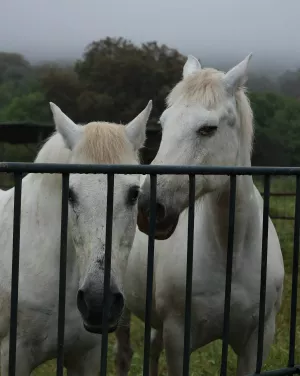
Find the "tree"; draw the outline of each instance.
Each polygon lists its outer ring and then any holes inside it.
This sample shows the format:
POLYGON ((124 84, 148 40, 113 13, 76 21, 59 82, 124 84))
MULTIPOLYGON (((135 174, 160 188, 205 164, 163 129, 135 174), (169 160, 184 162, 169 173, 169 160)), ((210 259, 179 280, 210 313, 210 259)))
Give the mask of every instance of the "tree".
POLYGON ((62 110, 66 113, 76 121, 78 122, 82 121, 82 117, 80 113, 80 109, 78 105, 78 99, 84 90, 77 76, 72 67, 62 68, 56 67, 52 67, 48 70, 43 71, 40 78, 42 90, 45 96, 47 102, 53 102, 62 108, 62 110))
POLYGON ((300 103, 298 100, 274 93, 251 93, 250 96, 252 108, 254 113, 255 129, 255 133, 254 152, 252 160, 254 165, 276 165, 280 166, 299 165, 300 161, 300 136, 299 132, 300 114, 300 103))
POLYGON ((96 120, 102 120, 118 122, 128 122, 138 114, 151 98, 154 102, 152 117, 154 126, 165 106, 165 98, 170 89, 180 78, 185 58, 177 50, 171 49, 164 45, 160 46, 155 42, 144 43, 139 47, 122 38, 116 39, 108 38, 91 43, 86 49, 83 59, 76 62, 73 73, 68 75, 56 72, 56 76, 50 72, 44 78, 42 84, 48 100, 55 101, 72 117, 78 121, 85 122, 96 120))
MULTIPOLYGON (((143 155, 144 161, 149 163, 156 153, 160 140, 160 129, 157 122, 165 107, 165 99, 173 86, 180 80, 186 58, 176 50, 152 41, 138 46, 123 38, 107 38, 102 40, 92 42, 86 49, 82 58, 71 65, 63 65, 48 63, 32 66, 19 54, 0 53, 0 121, 18 121, 22 120, 42 122, 52 121, 52 117, 49 107, 49 101, 55 102, 69 116, 78 123, 100 120, 126 123, 134 118, 145 106, 151 98, 154 103, 148 127, 157 128, 157 133, 149 132, 143 155)), ((248 84, 255 123, 254 153, 252 161, 254 165, 300 165, 300 139, 299 135, 300 113, 300 70, 293 72, 285 72, 277 82, 259 74, 250 75, 248 84)))
POLYGON ((300 69, 299 69, 295 71, 288 71, 279 77, 279 84, 281 93, 285 95, 295 97, 300 99, 300 69))
POLYGON ((10 53, 0 52, 0 84, 4 82, 10 81, 14 81, 16 82, 21 80, 27 75, 31 68, 29 63, 21 54, 15 53, 10 53))
POLYGON ((272 80, 268 77, 261 75, 253 74, 249 77, 247 85, 250 91, 259 92, 279 92, 278 83, 272 80))
POLYGON ((51 121, 51 117, 49 109, 49 106, 46 101, 45 97, 43 93, 37 91, 32 93, 16 97, 5 107, 0 111, 0 121, 30 121, 49 122, 51 121))

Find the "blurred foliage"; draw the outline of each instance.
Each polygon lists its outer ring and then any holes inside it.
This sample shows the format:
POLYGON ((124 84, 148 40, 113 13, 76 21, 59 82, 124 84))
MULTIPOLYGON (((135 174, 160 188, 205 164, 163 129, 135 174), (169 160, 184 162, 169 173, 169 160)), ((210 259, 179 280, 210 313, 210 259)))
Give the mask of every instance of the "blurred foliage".
MULTIPOLYGON (((180 79, 186 58, 176 50, 152 41, 138 46, 123 38, 108 38, 92 42, 85 50, 82 58, 69 66, 47 63, 32 66, 21 54, 0 52, 0 121, 18 121, 53 122, 48 103, 53 100, 61 109, 76 122, 83 123, 95 120, 101 120, 126 123, 134 118, 146 105, 149 100, 153 99, 153 110, 148 127, 158 127, 157 121, 165 106, 165 99, 170 90, 180 79)), ((258 74, 252 74, 249 78, 248 84, 255 121, 255 135, 253 165, 300 165, 300 140, 298 128, 300 121, 300 70, 293 72, 287 71, 275 80, 258 74)))
POLYGON ((255 93, 251 92, 249 96, 254 114, 255 133, 254 148, 254 152, 252 160, 252 165, 268 165, 287 166, 300 165, 300 101, 297 99, 270 92, 260 93, 255 93))

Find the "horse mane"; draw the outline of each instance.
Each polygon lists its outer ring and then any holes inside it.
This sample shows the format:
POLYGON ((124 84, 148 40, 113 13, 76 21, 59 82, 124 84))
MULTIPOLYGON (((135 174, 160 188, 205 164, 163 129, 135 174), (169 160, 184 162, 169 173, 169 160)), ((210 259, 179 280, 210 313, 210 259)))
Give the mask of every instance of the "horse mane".
POLYGON ((124 126, 120 124, 109 123, 105 122, 93 122, 86 125, 84 131, 84 136, 77 146, 76 151, 86 157, 94 163, 113 164, 119 164, 129 162, 131 162, 133 158, 138 160, 138 154, 134 151, 133 146, 127 137, 124 126))
POLYGON ((133 147, 127 137, 124 126, 120 124, 101 122, 92 122, 84 125, 83 136, 79 142, 75 147, 73 151, 71 151, 66 147, 62 137, 58 132, 55 132, 45 143, 39 152, 35 160, 35 163, 69 163, 73 152, 82 159, 84 163, 107 164, 118 164, 130 162, 134 159, 139 161, 138 155, 134 152, 133 147))
MULTIPOLYGON (((225 102, 228 95, 222 81, 225 73, 212 68, 205 68, 190 75, 178 83, 169 94, 167 98, 167 106, 169 107, 179 100, 182 100, 186 102, 201 103, 209 110, 220 106, 225 102)), ((246 94, 246 90, 243 86, 236 91, 235 95, 237 111, 240 120, 241 128, 241 134, 242 140, 251 155, 253 142, 253 115, 249 100, 246 94)))

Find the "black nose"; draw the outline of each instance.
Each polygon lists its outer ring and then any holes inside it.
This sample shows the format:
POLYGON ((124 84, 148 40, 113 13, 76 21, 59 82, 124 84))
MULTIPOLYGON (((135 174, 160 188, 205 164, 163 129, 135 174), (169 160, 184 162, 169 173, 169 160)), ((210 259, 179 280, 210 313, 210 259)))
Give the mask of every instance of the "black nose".
MULTIPOLYGON (((82 316, 84 323, 86 329, 91 332, 98 333, 102 333, 104 302, 104 292, 95 291, 94 289, 86 287, 86 288, 79 289, 77 296, 77 306, 82 316)), ((122 313, 124 306, 124 298, 122 293, 118 289, 114 288, 109 291, 107 305, 107 315, 109 328, 108 329, 109 332, 113 331, 116 327, 119 319, 122 313)))

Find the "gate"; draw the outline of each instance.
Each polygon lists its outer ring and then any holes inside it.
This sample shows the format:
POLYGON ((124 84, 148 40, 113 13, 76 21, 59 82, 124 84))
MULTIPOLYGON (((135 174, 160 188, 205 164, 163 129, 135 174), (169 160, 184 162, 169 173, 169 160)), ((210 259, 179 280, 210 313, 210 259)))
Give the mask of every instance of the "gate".
MULTIPOLYGON (((150 328, 153 273, 156 196, 156 178, 158 174, 181 175, 189 175, 189 192, 186 285, 184 351, 183 375, 189 375, 190 351, 191 299, 193 250, 195 189, 195 175, 230 175, 230 193, 228 241, 226 275, 221 367, 220 375, 227 376, 227 367, 232 269, 236 190, 236 177, 240 175, 264 175, 264 194, 262 252, 258 341, 256 371, 253 375, 278 376, 300 374, 300 368, 295 359, 297 302, 298 273, 299 263, 300 188, 300 168, 268 167, 215 167, 193 166, 111 165, 91 165, 28 163, 8 163, 2 162, 0 166, 0 172, 13 173, 15 184, 13 234, 11 300, 10 342, 9 347, 9 376, 15 375, 16 365, 16 346, 19 266, 22 175, 26 173, 57 173, 62 175, 62 202, 59 285, 59 304, 57 354, 57 375, 63 375, 64 330, 65 310, 66 270, 69 176, 71 173, 100 174, 106 174, 108 179, 106 229, 104 293, 104 302, 107 296, 110 280, 110 269, 114 178, 114 174, 150 174, 151 184, 150 211, 150 230, 148 242, 147 289, 145 324, 144 357, 144 366, 143 375, 149 376, 150 328), (289 176, 296 176, 296 196, 293 247, 292 286, 290 310, 289 353, 287 364, 276 370, 262 372, 262 357, 266 292, 268 230, 270 187, 271 176, 289 176)), ((101 376, 106 375, 107 364, 108 330, 107 324, 103 332, 102 341, 100 372, 101 376)), ((107 306, 103 313, 103 322, 107 323, 107 306)))

